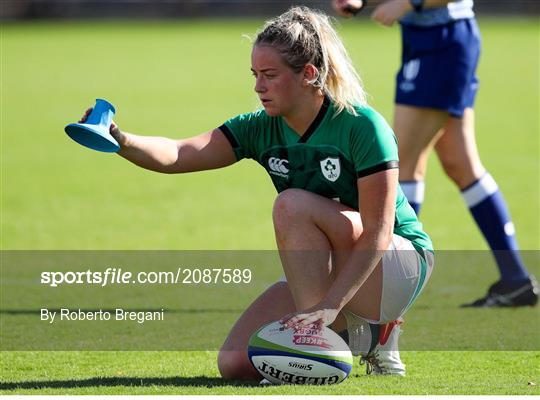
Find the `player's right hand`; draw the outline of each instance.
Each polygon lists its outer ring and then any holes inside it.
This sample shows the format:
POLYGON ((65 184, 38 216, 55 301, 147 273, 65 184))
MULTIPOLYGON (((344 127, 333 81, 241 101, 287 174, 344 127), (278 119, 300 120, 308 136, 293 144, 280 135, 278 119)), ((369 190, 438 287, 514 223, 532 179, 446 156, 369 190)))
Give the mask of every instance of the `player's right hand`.
POLYGON ((357 14, 362 8, 364 4, 364 0, 332 0, 332 5, 336 13, 341 16, 346 18, 350 18, 357 14))
MULTIPOLYGON (((125 145, 127 140, 126 135, 122 132, 120 130, 113 120, 112 122, 111 120, 111 124, 109 128, 109 131, 111 135, 118 143, 121 147, 125 145)), ((77 122, 81 123, 85 123, 93 108, 88 108, 82 118, 77 122)))

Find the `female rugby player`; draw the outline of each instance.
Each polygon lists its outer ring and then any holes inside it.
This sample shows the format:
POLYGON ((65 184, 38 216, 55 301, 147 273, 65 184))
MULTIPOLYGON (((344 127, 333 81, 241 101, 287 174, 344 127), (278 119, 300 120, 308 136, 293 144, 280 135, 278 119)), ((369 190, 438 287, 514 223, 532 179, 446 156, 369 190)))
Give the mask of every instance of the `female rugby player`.
POLYGON ((184 173, 228 166, 244 158, 253 158, 266 169, 279 193, 274 203, 273 221, 285 277, 262 293, 239 318, 219 352, 218 366, 223 378, 254 379, 260 377, 247 358, 248 337, 263 324, 277 320, 290 329, 314 323, 329 325, 344 336, 355 355, 361 355, 375 373, 404 375, 405 370, 398 353, 399 320, 428 281, 433 265, 432 244, 398 185, 398 154, 396 140, 391 129, 382 117, 366 104, 363 87, 339 37, 324 14, 302 7, 296 7, 268 22, 257 36, 252 49, 251 70, 255 80, 255 90, 262 104, 261 110, 231 118, 218 128, 189 139, 176 140, 135 135, 121 131, 113 122, 110 130, 121 146, 119 155, 141 167, 164 173, 184 173))

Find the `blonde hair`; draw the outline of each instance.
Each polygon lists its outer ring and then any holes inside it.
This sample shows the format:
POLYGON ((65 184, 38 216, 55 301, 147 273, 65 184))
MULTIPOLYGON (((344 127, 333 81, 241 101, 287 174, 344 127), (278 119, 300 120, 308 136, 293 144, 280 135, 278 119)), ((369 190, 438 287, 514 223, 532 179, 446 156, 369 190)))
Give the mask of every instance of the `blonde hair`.
POLYGON ((356 71, 339 36, 335 30, 328 16, 321 12, 313 10, 303 7, 293 7, 281 15, 271 20, 267 21, 262 30, 257 36, 253 46, 269 46, 276 49, 283 57, 284 62, 296 72, 302 71, 306 64, 312 64, 317 68, 318 74, 311 84, 315 87, 321 89, 324 94, 329 97, 337 107, 336 114, 344 110, 356 115, 355 106, 367 104, 366 95, 359 75, 356 71))

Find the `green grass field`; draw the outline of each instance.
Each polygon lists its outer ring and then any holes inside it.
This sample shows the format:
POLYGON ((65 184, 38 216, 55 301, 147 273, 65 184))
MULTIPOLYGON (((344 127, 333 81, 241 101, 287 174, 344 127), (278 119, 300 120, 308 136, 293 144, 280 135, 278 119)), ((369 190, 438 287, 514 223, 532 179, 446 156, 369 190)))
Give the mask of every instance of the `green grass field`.
MULTIPOLYGON (((182 176, 165 176, 138 169, 118 157, 92 152, 71 141, 63 132, 64 125, 76 121, 97 96, 110 100, 117 108, 116 120, 124 131, 183 138, 214 128, 232 116, 257 107, 249 66, 250 43, 241 34, 254 34, 262 21, 202 21, 70 23, 66 22, 3 24, 1 42, 1 250, 233 250, 270 250, 275 248, 270 215, 275 192, 264 170, 248 160, 226 169, 182 176)), ((5 351, 1 353, 0 394, 528 394, 540 394, 539 309, 462 311, 456 305, 479 296, 498 275, 491 262, 475 262, 436 270, 428 287, 406 318, 402 357, 408 366, 407 378, 366 377, 358 365, 349 379, 337 387, 262 387, 221 381, 217 372, 215 346, 205 351, 54 352, 34 351, 5 351)), ((500 186, 507 200, 531 271, 539 275, 540 224, 539 167, 539 51, 538 18, 522 19, 479 19, 484 45, 479 73, 481 87, 477 101, 477 137, 483 161, 500 186)), ((367 21, 344 22, 340 30, 371 96, 370 103, 391 121, 394 76, 399 60, 399 37, 397 29, 382 29, 367 21)), ((465 251, 487 249, 455 187, 444 176, 436 160, 431 160, 422 220, 437 249, 467 257, 465 251)), ((20 328, 11 334, 24 338, 29 316, 0 313, 1 321, 20 328)), ((178 319, 194 332, 204 334, 205 328, 195 313, 178 319)), ((214 315, 224 323, 220 335, 239 313, 236 307, 226 303, 227 311, 214 315)), ((238 295, 240 303, 249 301, 258 292, 254 288, 238 295)))

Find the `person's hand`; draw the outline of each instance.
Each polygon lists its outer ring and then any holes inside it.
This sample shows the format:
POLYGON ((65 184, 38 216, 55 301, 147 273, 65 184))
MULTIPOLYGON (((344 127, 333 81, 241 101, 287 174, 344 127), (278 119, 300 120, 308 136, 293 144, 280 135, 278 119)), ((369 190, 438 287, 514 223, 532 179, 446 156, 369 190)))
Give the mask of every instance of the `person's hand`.
POLYGON ((408 0, 390 0, 383 3, 376 7, 371 16, 372 20, 373 20, 385 26, 391 26, 398 20, 411 10, 412 12, 412 7, 408 0))
MULTIPOLYGON (((122 132, 120 130, 113 120, 112 122, 111 120, 111 124, 109 128, 109 132, 113 138, 117 141, 120 146, 122 147, 126 144, 127 140, 127 139, 126 135, 122 132)), ((92 112, 93 108, 88 108, 82 118, 77 122, 81 123, 85 123, 90 113, 92 112)))
POLYGON ((357 13, 361 10, 364 5, 364 0, 333 0, 332 5, 336 13, 340 16, 347 18, 353 17, 357 13))
POLYGON ((334 322, 338 315, 340 310, 338 308, 327 303, 324 300, 313 307, 298 312, 289 314, 280 319, 280 323, 286 328, 293 328, 298 329, 313 324, 321 326, 327 326, 334 322))

